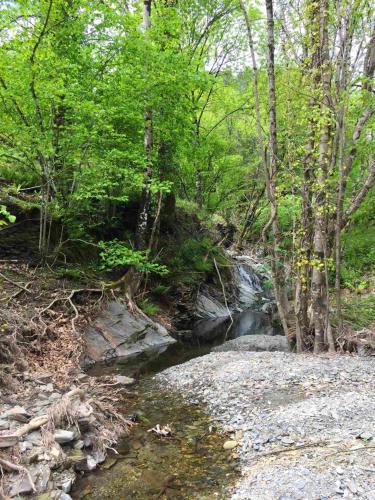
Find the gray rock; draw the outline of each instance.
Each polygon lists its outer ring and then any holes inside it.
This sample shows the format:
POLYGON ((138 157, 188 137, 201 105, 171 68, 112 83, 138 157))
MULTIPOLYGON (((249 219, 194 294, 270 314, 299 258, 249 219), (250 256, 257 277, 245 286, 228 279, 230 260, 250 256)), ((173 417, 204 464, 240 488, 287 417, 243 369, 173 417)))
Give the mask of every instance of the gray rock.
POLYGON ((57 487, 66 493, 69 493, 76 479, 76 473, 71 469, 56 474, 56 472, 54 476, 54 481, 57 487))
POLYGON ((27 435, 27 440, 33 444, 35 445, 39 445, 42 443, 42 439, 41 432, 37 430, 32 432, 27 435))
POLYGON ((124 304, 114 301, 109 303, 106 309, 85 332, 86 350, 86 359, 94 362, 104 360, 120 357, 125 359, 146 352, 165 348, 176 341, 170 336, 165 328, 142 317, 135 317, 129 312, 124 304))
POLYGON ((38 492, 41 493, 45 492, 48 488, 48 485, 51 473, 50 467, 46 464, 41 463, 31 467, 31 473, 35 483, 35 486, 38 492))
POLYGON ((19 422, 24 423, 28 422, 30 420, 31 416, 26 410, 24 407, 19 406, 15 406, 9 410, 4 414, 0 417, 3 419, 7 418, 10 420, 14 420, 19 422))
POLYGON ((60 429, 56 429, 54 436, 55 441, 60 444, 63 444, 71 442, 76 438, 76 433, 72 431, 60 429))
POLYGON ((207 319, 212 318, 228 317, 228 309, 215 298, 207 294, 199 293, 197 298, 196 305, 196 313, 198 317, 207 319))
POLYGON ((29 494, 33 492, 33 488, 31 483, 28 477, 24 475, 21 480, 18 476, 14 479, 10 488, 10 496, 13 497, 25 494, 29 494))
POLYGON ((289 350, 288 343, 286 337, 279 335, 272 336, 268 335, 245 335, 232 340, 228 341, 221 345, 213 348, 213 352, 238 351, 268 351, 272 352, 277 351, 288 352, 289 350))

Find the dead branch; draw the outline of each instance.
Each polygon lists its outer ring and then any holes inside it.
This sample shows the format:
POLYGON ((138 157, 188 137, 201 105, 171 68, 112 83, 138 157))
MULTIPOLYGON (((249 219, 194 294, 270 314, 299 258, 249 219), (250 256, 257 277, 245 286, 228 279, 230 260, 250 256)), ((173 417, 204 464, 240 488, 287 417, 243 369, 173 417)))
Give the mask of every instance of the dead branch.
POLYGON ((9 278, 2 273, 0 271, 0 277, 2 278, 13 285, 17 287, 30 294, 31 292, 25 286, 21 285, 18 283, 9 278))

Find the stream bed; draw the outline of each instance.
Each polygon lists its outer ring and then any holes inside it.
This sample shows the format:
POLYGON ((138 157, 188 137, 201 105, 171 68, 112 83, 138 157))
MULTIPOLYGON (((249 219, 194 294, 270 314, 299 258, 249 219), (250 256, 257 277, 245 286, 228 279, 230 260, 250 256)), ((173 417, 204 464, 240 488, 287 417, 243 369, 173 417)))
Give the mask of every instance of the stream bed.
MULTIPOLYGON (((137 384, 130 389, 124 400, 124 414, 133 417, 137 423, 131 430, 128 436, 124 436, 117 448, 118 454, 111 454, 103 465, 95 472, 85 476, 77 482, 72 494, 75 499, 109 500, 162 498, 167 499, 198 499, 225 498, 225 491, 234 481, 238 474, 238 465, 233 452, 224 450, 225 435, 219 432, 203 407, 187 403, 179 395, 159 386, 152 378, 152 374, 166 367, 196 356, 199 352, 186 350, 185 346, 177 345, 169 347, 170 351, 162 354, 147 364, 147 374, 142 376, 137 384), (169 424, 172 434, 166 438, 148 431, 159 424, 161 428, 169 424)), ((114 372, 129 375, 135 374, 129 365, 117 365, 95 370, 104 373, 114 372)))

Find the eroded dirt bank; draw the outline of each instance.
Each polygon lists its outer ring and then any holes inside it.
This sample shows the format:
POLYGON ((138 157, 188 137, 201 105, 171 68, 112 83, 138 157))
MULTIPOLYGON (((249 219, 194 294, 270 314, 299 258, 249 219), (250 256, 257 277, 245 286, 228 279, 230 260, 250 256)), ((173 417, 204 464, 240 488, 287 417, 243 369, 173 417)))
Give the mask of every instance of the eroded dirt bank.
POLYGON ((238 454, 242 465, 242 478, 228 495, 234 499, 266 500, 274 499, 375 498, 375 359, 344 356, 305 356, 286 353, 267 353, 231 352, 210 354, 169 369, 156 376, 157 381, 182 393, 189 401, 206 403, 212 416, 223 425, 224 429, 233 433, 232 445, 234 454, 238 454))

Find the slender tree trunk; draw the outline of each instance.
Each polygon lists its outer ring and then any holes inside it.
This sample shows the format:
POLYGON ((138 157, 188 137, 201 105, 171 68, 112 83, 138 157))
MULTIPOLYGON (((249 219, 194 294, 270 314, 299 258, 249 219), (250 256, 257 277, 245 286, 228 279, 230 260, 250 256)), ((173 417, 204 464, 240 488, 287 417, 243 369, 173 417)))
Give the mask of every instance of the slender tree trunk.
POLYGON ((287 286, 283 264, 283 259, 280 253, 281 234, 279 224, 278 209, 278 205, 276 193, 276 184, 278 169, 277 146, 276 98, 274 59, 275 48, 274 35, 274 27, 273 4, 272 0, 266 0, 267 20, 268 58, 267 63, 268 85, 269 125, 269 152, 270 158, 267 173, 268 182, 267 191, 271 209, 272 233, 272 262, 271 266, 274 289, 280 318, 284 332, 290 342, 288 320, 288 309, 287 286))
MULTIPOLYGON (((136 247, 139 249, 143 249, 147 248, 147 233, 151 200, 150 182, 152 174, 152 161, 153 139, 153 122, 152 110, 147 103, 148 99, 146 95, 146 104, 144 112, 144 147, 146 164, 144 174, 144 185, 141 196, 136 232, 136 247)), ((143 28, 146 35, 151 26, 151 0, 144 0, 143 21, 143 28)))

